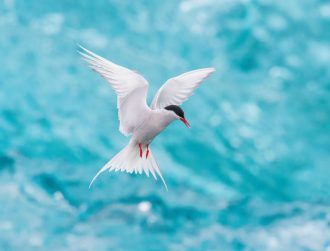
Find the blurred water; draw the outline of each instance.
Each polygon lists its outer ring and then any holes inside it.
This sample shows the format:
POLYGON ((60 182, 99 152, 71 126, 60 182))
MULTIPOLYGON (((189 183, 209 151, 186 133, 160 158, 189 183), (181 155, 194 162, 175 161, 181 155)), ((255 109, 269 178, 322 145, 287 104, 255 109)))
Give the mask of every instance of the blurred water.
POLYGON ((108 1, 69 0, 49 1, 0 0, 0 215, 0 250, 291 250, 330 250, 330 67, 330 3, 322 0, 264 0, 108 1), (118 125, 115 95, 104 81, 82 63, 76 52, 76 42, 118 63, 139 71, 151 82, 149 99, 167 78, 200 67, 214 66, 218 70, 183 107, 193 129, 187 130, 179 123, 174 123, 153 144, 154 152, 169 186, 169 192, 158 182, 146 177, 118 173, 102 175, 92 189, 88 191, 88 183, 99 168, 126 144, 127 140, 118 131, 118 125))

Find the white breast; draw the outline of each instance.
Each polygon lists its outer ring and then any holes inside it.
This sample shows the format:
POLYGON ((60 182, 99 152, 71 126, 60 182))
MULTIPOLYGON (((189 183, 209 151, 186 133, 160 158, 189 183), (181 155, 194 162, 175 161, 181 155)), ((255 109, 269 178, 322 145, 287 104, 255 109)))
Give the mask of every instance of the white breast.
POLYGON ((153 139, 169 125, 172 121, 176 119, 176 115, 171 111, 169 111, 162 109, 158 109, 160 110, 150 110, 149 115, 146 119, 141 125, 141 126, 134 131, 132 139, 135 143, 148 144, 150 144, 153 139))

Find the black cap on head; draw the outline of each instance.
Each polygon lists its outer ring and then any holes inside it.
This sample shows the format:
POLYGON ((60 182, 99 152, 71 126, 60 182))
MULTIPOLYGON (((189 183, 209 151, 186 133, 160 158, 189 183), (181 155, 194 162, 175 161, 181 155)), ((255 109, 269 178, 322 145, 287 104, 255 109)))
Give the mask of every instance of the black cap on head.
POLYGON ((165 107, 166 110, 170 110, 172 111, 181 118, 184 118, 184 113, 183 111, 179 106, 175 105, 170 105, 165 107))

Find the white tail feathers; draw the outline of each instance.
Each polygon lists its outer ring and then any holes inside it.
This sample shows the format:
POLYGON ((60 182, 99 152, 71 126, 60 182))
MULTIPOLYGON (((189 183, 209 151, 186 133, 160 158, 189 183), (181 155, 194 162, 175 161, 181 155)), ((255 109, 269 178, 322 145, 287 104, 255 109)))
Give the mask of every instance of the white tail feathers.
POLYGON ((135 145, 130 143, 124 148, 116 155, 101 168, 92 180, 88 188, 90 188, 98 176, 102 173, 107 170, 112 171, 125 171, 128 173, 137 173, 142 174, 143 171, 149 178, 149 171, 157 181, 157 175, 159 176, 165 186, 166 190, 168 190, 167 186, 163 178, 159 168, 155 159, 149 147, 149 153, 146 159, 146 149, 144 146, 143 152, 142 159, 139 154, 139 148, 135 145))

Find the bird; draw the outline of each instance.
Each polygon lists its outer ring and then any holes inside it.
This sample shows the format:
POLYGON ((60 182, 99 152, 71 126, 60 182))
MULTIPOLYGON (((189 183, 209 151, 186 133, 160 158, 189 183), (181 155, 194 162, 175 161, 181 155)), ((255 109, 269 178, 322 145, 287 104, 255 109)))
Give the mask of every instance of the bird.
POLYGON ((119 121, 119 131, 125 136, 131 136, 128 144, 99 170, 91 181, 89 187, 90 188, 99 175, 106 171, 125 171, 128 173, 145 173, 149 178, 149 172, 157 181, 157 176, 161 179, 167 191, 168 189, 159 167, 150 148, 150 145, 155 137, 159 134, 172 122, 178 120, 182 122, 186 127, 191 128, 180 105, 190 97, 194 91, 215 69, 212 67, 193 70, 167 80, 156 93, 149 107, 147 104, 148 81, 136 71, 127 68, 114 63, 94 53, 80 45, 79 46, 78 52, 90 68, 102 76, 110 85, 117 95, 117 105, 119 121))

